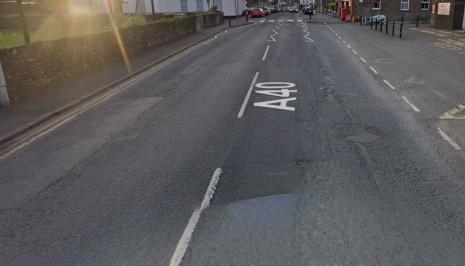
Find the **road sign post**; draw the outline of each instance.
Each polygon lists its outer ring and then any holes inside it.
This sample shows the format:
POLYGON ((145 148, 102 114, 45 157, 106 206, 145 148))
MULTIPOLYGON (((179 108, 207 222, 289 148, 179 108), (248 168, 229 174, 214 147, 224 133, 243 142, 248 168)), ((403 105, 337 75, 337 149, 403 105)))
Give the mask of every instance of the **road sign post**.
POLYGON ((10 103, 7 90, 6 83, 2 67, 1 62, 0 63, 0 107, 10 106, 10 103))

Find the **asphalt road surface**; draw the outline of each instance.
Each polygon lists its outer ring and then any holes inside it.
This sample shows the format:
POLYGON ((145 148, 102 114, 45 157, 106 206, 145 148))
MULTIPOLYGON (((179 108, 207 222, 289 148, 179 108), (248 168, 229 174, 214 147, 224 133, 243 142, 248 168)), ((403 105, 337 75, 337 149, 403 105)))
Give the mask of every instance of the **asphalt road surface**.
POLYGON ((197 46, 164 67, 150 73, 126 89, 53 130, 0 161, 0 265, 397 265, 465 265, 465 213, 464 158, 457 143, 444 131, 432 124, 410 98, 403 95, 358 51, 345 42, 323 17, 314 17, 310 24, 301 14, 278 13, 243 27, 231 29, 197 46))

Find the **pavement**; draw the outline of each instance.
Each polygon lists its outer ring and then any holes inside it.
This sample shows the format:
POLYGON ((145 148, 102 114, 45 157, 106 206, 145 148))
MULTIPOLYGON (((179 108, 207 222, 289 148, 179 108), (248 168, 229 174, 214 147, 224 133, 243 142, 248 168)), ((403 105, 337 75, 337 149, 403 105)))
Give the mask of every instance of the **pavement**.
MULTIPOLYGON (((5 265, 465 265, 465 202, 463 122, 458 119, 443 119, 443 113, 465 98, 462 59, 453 51, 436 47, 432 36, 420 32, 422 40, 401 40, 376 33, 354 24, 341 23, 326 16, 315 15, 310 22, 300 14, 277 13, 262 19, 254 19, 252 25, 232 29, 195 47, 155 72, 150 73, 101 103, 55 127, 0 161, 0 264, 5 265)), ((450 111, 451 116, 459 117, 460 113, 450 111)))
MULTIPOLYGON (((129 75, 125 65, 121 62, 99 69, 97 69, 91 73, 82 75, 81 77, 54 85, 46 89, 38 90, 32 86, 27 90, 17 92, 15 98, 11 100, 13 104, 7 108, 0 108, 0 119, 2 126, 0 129, 0 140, 9 136, 14 132, 21 131, 26 128, 53 115, 59 109, 63 107, 74 103, 79 99, 84 98, 93 94, 101 88, 106 86, 117 80, 129 75)), ((228 20, 225 20, 224 24, 214 27, 202 29, 194 34, 164 45, 155 47, 130 59, 130 64, 135 71, 148 66, 163 59, 168 55, 174 53, 213 35, 229 28, 228 20)), ((246 23, 245 16, 230 20, 232 27, 237 27, 246 23)))

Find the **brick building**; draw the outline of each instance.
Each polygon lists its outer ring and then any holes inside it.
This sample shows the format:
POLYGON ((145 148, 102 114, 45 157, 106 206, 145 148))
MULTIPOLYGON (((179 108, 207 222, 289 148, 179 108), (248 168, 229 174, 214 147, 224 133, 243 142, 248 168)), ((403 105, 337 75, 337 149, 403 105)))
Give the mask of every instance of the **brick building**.
POLYGON ((465 29, 465 0, 433 0, 432 5, 431 25, 434 27, 445 29, 465 29))
POLYGON ((341 19, 346 20, 354 20, 361 16, 385 15, 389 20, 399 20, 402 16, 407 20, 415 20, 417 16, 427 19, 430 15, 431 11, 431 0, 338 0, 336 1, 338 13, 341 19))

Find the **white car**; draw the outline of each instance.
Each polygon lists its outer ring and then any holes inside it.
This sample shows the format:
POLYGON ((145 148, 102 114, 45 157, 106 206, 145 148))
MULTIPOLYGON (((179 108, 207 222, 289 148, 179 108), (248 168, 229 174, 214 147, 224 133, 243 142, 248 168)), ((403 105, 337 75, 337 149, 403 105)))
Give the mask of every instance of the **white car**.
POLYGON ((291 7, 289 10, 290 13, 298 13, 298 8, 296 7, 291 7))
POLYGON ((376 16, 372 16, 370 19, 371 21, 376 22, 376 21, 380 22, 384 22, 386 21, 386 17, 383 15, 374 15, 376 16))

